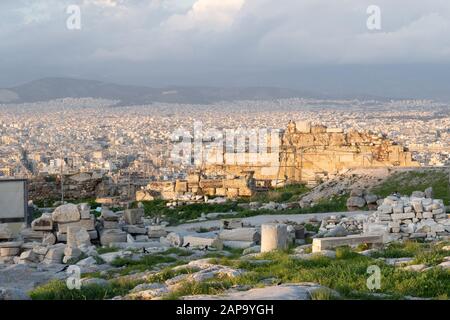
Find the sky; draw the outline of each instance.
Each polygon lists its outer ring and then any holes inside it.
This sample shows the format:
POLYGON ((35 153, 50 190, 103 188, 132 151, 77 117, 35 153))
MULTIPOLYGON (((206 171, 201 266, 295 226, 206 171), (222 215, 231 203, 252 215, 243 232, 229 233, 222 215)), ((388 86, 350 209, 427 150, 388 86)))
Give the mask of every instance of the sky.
POLYGON ((0 0, 0 87, 9 87, 35 79, 58 76, 91 79, 127 84, 156 86, 181 85, 248 86, 280 86, 322 91, 348 91, 350 87, 375 94, 390 94, 394 87, 397 94, 407 95, 421 87, 432 95, 433 91, 445 90, 450 83, 450 0, 440 0, 205 0, 0 0), (67 8, 71 5, 79 5, 81 29, 67 29, 67 8), (367 8, 373 4, 380 8, 381 30, 369 30, 367 8))

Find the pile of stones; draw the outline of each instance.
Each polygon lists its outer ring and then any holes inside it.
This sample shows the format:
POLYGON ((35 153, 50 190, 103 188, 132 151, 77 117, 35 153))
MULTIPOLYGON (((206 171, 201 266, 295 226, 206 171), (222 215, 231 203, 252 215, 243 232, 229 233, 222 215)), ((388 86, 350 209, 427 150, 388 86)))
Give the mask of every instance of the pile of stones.
POLYGON ((377 195, 369 193, 361 189, 354 189, 350 191, 350 196, 347 200, 346 204, 348 209, 351 211, 361 210, 363 208, 367 206, 369 210, 376 210, 378 197, 377 195))
POLYGON ((23 242, 19 241, 13 241, 13 234, 7 224, 0 224, 0 263, 13 263, 14 257, 18 255, 23 242))
POLYGON ((71 203, 59 206, 51 213, 45 213, 40 217, 32 222, 31 229, 25 229, 21 231, 21 235, 26 242, 35 241, 41 241, 43 244, 52 245, 58 242, 68 242, 68 230, 74 227, 73 232, 77 229, 83 229, 87 231, 91 240, 96 240, 98 236, 95 226, 95 216, 90 213, 90 207, 86 204, 82 204, 76 205, 71 203))
POLYGON ((410 196, 391 195, 382 200, 376 212, 370 215, 364 227, 364 231, 368 233, 381 232, 389 236, 391 240, 410 239, 418 238, 427 240, 444 239, 448 239, 450 235, 450 220, 447 214, 443 200, 432 198, 432 190, 427 188, 426 192, 418 191, 413 192, 410 196))
POLYGON ((319 229, 319 232, 314 237, 318 238, 325 237, 340 237, 355 234, 359 234, 363 232, 364 221, 365 222, 367 218, 365 215, 360 215, 348 217, 341 215, 332 215, 322 219, 319 229))
POLYGON ((91 212, 91 208, 86 204, 69 204, 59 205, 52 213, 45 213, 31 223, 31 228, 23 228, 16 237, 6 224, 0 224, 0 264, 36 264, 40 263, 49 264, 66 264, 84 256, 97 256, 96 245, 109 246, 115 246, 119 248, 132 248, 161 247, 160 237, 166 237, 165 223, 158 221, 159 225, 155 225, 155 220, 144 218, 144 208, 129 209, 122 211, 114 212, 106 208, 102 208, 99 220, 91 212))

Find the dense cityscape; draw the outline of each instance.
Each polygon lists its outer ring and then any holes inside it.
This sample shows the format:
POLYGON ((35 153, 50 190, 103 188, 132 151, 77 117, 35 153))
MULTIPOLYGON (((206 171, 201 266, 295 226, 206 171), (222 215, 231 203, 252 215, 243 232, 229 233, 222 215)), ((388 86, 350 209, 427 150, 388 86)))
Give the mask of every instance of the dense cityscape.
POLYGON ((172 134, 181 128, 191 132, 195 121, 200 121, 204 129, 212 128, 220 130, 228 128, 234 129, 239 127, 281 129, 291 120, 318 123, 331 127, 339 127, 345 130, 355 129, 361 131, 367 130, 383 134, 413 151, 414 158, 424 166, 442 166, 450 164, 450 108, 448 104, 422 100, 407 100, 380 102, 376 101, 340 100, 288 99, 265 101, 246 101, 222 102, 206 105, 172 104, 159 104, 132 106, 115 106, 116 101, 86 98, 80 99, 68 98, 36 103, 0 105, 1 160, 0 171, 3 176, 24 177, 52 174, 86 172, 97 172, 103 174, 136 174, 146 179, 173 178, 185 174, 185 168, 171 163, 172 134))

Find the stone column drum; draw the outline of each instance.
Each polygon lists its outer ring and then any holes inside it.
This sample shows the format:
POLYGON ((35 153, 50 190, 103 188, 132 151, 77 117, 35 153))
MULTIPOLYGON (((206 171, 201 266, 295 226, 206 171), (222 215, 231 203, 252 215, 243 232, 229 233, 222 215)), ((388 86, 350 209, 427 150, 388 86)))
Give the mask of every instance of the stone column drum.
POLYGON ((262 224, 261 229, 261 252, 269 252, 275 250, 282 250, 287 249, 288 245, 288 236, 287 225, 281 224, 269 223, 271 224, 262 224))

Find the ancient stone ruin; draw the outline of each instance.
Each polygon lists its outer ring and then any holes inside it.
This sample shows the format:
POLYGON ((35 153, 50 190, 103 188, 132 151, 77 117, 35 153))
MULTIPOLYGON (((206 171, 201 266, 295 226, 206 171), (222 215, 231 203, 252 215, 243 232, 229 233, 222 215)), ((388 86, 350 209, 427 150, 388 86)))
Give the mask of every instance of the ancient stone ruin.
POLYGON ((323 125, 312 125, 307 122, 296 123, 291 121, 280 137, 278 154, 268 151, 265 157, 261 157, 256 154, 247 153, 243 156, 247 159, 258 159, 254 161, 250 160, 246 163, 235 163, 232 159, 236 159, 224 151, 222 163, 214 164, 204 164, 203 168, 206 174, 220 172, 238 175, 243 171, 253 171, 255 180, 269 181, 273 187, 288 182, 300 182, 314 185, 321 181, 332 177, 343 170, 359 168, 394 167, 415 167, 419 164, 412 160, 411 154, 407 149, 382 135, 369 132, 359 132, 354 130, 346 132, 339 128, 328 128, 323 125))
POLYGON ((429 241, 439 239, 444 239, 450 236, 450 220, 448 218, 443 200, 439 199, 432 199, 432 189, 427 189, 427 192, 415 191, 409 196, 392 195, 380 201, 380 205, 375 213, 369 216, 366 224, 364 228, 365 232, 372 233, 376 232, 385 235, 389 241, 405 239, 421 239, 429 241))
POLYGON ((255 183, 253 177, 253 172, 248 172, 244 175, 236 176, 231 176, 220 178, 208 178, 200 173, 189 174, 186 180, 166 181, 151 182, 145 189, 136 193, 136 200, 139 201, 151 200, 155 198, 160 198, 170 200, 183 200, 187 201, 192 200, 203 200, 205 196, 212 196, 232 198, 243 197, 251 197, 255 192, 255 183))

